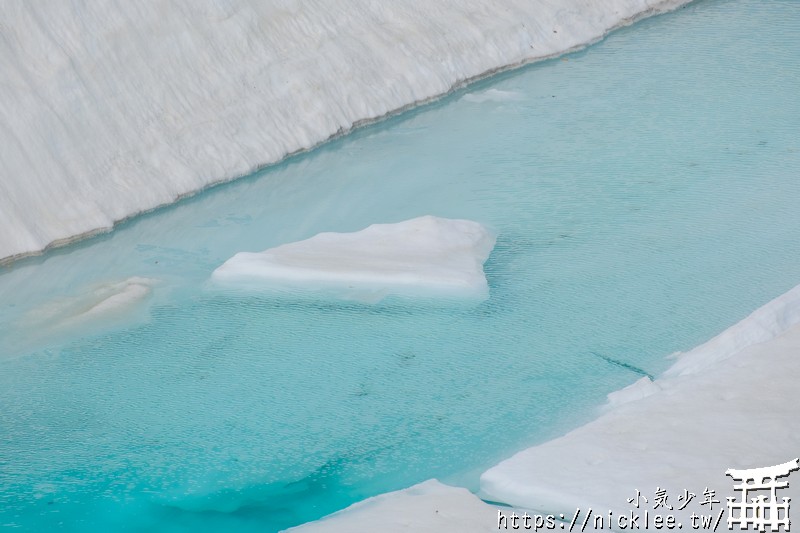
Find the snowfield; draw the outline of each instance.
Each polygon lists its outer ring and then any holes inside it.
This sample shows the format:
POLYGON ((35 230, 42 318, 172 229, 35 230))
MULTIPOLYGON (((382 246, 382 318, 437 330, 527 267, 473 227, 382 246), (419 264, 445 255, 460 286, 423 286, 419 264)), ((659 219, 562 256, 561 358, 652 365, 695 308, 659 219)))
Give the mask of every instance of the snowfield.
POLYGON ((556 55, 602 38, 609 31, 634 19, 678 6, 686 0, 512 0, 501 3, 484 0, 464 0, 375 2, 366 0, 340 2, 227 0, 127 2, 104 0, 53 3, 6 0, 0 25, 0 220, 0 263, 111 228, 119 220, 170 203, 213 184, 236 178, 372 120, 444 94, 466 82, 501 69, 556 55))

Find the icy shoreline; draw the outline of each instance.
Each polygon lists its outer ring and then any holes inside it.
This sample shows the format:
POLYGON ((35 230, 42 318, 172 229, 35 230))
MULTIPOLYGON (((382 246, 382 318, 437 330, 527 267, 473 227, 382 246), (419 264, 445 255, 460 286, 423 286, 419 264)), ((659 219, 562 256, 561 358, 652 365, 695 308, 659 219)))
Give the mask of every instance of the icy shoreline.
MULTIPOLYGON (((585 515, 590 507, 605 517, 645 513, 644 504, 638 511, 627 501, 639 492, 648 499, 649 514, 671 514, 689 530, 692 512, 709 516, 708 507, 701 506, 706 491, 713 490, 718 501, 712 509, 714 515, 725 509, 725 497, 734 495, 733 480, 725 475, 727 468, 753 468, 780 464, 795 458, 800 450, 800 422, 795 415, 799 401, 795 381, 800 365, 800 285, 768 303, 707 342, 681 355, 674 365, 653 382, 646 378, 610 395, 607 410, 595 420, 556 439, 522 451, 485 472, 481 478, 481 496, 487 500, 508 504, 513 508, 491 506, 460 489, 429 481, 405 490, 380 496, 291 531, 334 531, 367 532, 381 517, 388 517, 384 531, 498 531, 498 511, 509 517, 512 512, 564 516, 567 523, 579 507, 585 515), (665 489, 671 509, 653 510, 653 493, 658 488, 665 489), (472 516, 466 529, 456 520, 435 522, 440 512, 449 517, 472 516), (684 489, 694 494, 689 505, 679 511, 684 489), (429 505, 423 508, 419 500, 424 493, 429 505)), ((780 495, 796 499, 800 493, 800 482, 792 481, 780 495)))
POLYGON ((486 0, 429 4, 414 0, 385 4, 354 2, 343 11, 341 4, 312 3, 265 6, 244 0, 210 1, 199 7, 189 2, 158 2, 142 6, 105 1, 88 5, 17 3, 7 9, 0 55, 5 84, 0 85, 0 158, 6 178, 0 182, 0 264, 106 231, 120 221, 173 202, 215 184, 240 177, 363 125, 445 95, 469 82, 509 68, 552 57, 595 42, 614 29, 644 17, 679 7, 687 0, 571 0, 555 6, 545 1, 506 3, 502 12, 486 0))

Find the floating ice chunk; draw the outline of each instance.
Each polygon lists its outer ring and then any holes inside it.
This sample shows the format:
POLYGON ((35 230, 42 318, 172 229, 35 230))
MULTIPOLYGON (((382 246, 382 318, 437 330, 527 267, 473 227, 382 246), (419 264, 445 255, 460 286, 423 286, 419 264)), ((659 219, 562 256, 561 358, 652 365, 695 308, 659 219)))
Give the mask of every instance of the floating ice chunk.
POLYGON ((463 96, 463 99, 468 102, 481 103, 489 101, 494 102, 519 101, 523 98, 522 94, 517 92, 494 89, 488 89, 488 90, 480 92, 469 93, 463 96))
POLYGON ((406 532, 427 533, 457 532, 462 533, 484 533, 497 530, 497 509, 484 503, 466 489, 447 486, 435 480, 429 480, 404 490, 383 494, 357 503, 324 519, 287 530, 292 533, 316 532, 325 533, 371 533, 378 530, 384 533, 406 532))
POLYGON ((133 277, 120 281, 109 282, 83 288, 79 293, 54 299, 29 310, 14 325, 16 334, 11 336, 0 336, 0 344, 8 355, 21 353, 53 340, 86 335, 143 322, 146 318, 147 304, 157 280, 140 277, 133 277), (18 334, 22 330, 32 332, 29 334, 18 334))
POLYGON ((482 267, 495 244, 495 236, 480 224, 472 221, 424 216, 395 224, 375 224, 354 233, 321 233, 306 240, 283 245, 258 253, 239 252, 213 272, 212 277, 216 282, 272 289, 296 289, 328 292, 339 297, 376 301, 389 294, 408 296, 440 295, 483 299, 488 296, 488 286, 482 267))

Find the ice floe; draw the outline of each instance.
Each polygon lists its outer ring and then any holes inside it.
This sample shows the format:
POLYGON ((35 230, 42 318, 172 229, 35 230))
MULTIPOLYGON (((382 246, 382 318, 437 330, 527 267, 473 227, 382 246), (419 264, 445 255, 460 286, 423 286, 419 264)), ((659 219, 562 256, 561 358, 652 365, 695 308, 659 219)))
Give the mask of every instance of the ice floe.
POLYGON ((439 295, 482 299, 488 296, 488 284, 482 268, 495 243, 495 235, 477 222, 425 216, 393 224, 375 224, 354 233, 322 233, 302 241, 286 244, 257 253, 239 252, 214 271, 212 277, 215 283, 271 290, 321 291, 339 297, 370 301, 377 301, 388 295, 415 296, 439 295))

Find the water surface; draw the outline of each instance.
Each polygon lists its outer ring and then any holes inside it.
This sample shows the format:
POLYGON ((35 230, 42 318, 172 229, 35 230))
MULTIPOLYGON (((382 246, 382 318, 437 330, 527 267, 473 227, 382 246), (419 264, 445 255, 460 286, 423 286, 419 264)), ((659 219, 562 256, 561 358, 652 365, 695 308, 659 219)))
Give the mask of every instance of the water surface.
POLYGON ((261 173, 127 223, 114 233, 6 268, 0 282, 0 524, 29 530, 126 531, 274 530, 311 520, 366 497, 433 477, 476 489, 479 473, 515 451, 554 436, 591 418, 607 393, 669 366, 668 353, 694 347, 800 281, 800 53, 800 12, 795 1, 705 1, 620 31, 586 51, 489 79, 437 103, 368 128, 261 173), (498 243, 486 266, 492 297, 478 306, 440 306, 391 299, 376 305, 330 301, 302 302, 208 290, 210 272, 239 250, 258 251, 325 231, 354 231, 376 222, 394 222, 426 214, 476 220, 498 231, 498 243), (134 275, 161 280, 148 304, 106 328, 88 322, 61 332, 24 318, 43 305, 86 292, 94 284, 123 280, 134 275))

